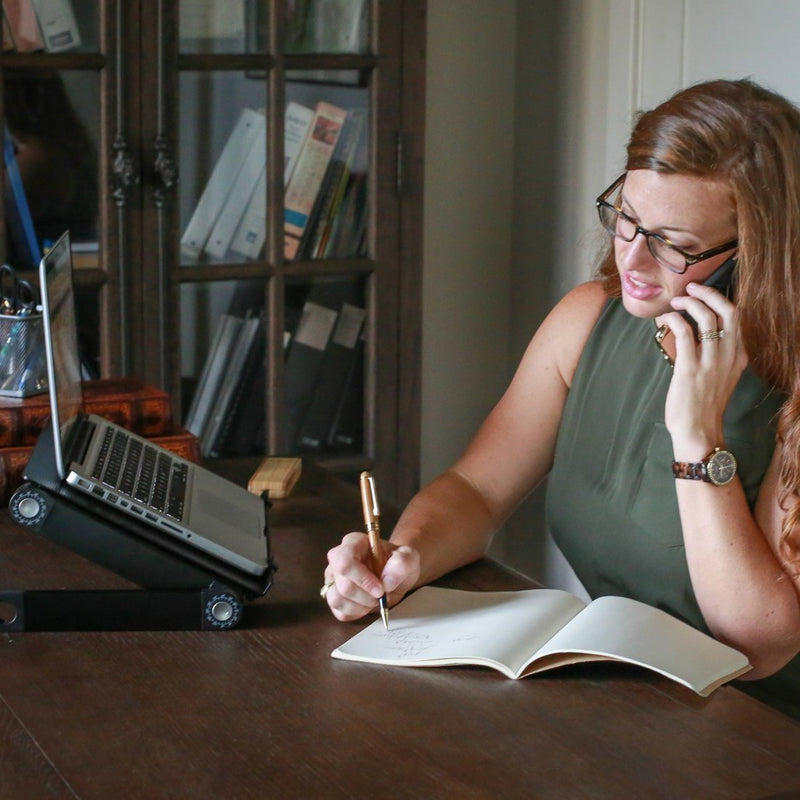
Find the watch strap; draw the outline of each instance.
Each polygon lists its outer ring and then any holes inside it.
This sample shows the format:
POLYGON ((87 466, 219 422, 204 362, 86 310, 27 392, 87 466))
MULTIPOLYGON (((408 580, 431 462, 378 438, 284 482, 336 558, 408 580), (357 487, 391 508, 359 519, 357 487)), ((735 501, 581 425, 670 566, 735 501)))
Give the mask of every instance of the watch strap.
POLYGON ((684 462, 672 461, 672 468, 673 474, 676 479, 701 480, 710 482, 707 471, 707 463, 705 460, 700 462, 684 462))

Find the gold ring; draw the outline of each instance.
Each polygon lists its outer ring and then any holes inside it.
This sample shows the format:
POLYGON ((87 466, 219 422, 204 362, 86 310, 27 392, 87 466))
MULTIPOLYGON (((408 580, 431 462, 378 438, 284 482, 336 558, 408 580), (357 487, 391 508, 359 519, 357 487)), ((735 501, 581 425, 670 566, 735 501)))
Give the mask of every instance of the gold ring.
POLYGON ((330 588, 334 585, 335 581, 328 581, 321 587, 319 593, 321 598, 325 598, 330 588))
POLYGON ((723 337, 725 331, 719 330, 703 330, 698 335, 698 341, 704 341, 717 340, 723 337))

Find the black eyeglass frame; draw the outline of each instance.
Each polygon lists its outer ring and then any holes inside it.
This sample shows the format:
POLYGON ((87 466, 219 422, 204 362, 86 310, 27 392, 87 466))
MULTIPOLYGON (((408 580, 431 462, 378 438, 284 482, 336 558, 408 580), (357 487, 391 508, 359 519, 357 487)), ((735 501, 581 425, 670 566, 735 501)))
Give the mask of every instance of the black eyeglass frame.
POLYGON ((608 233, 627 242, 631 242, 640 234, 645 237, 649 251, 658 264, 677 274, 684 274, 690 266, 732 249, 738 246, 738 238, 696 254, 690 254, 675 245, 666 237, 643 228, 630 217, 614 205, 608 202, 606 198, 619 188, 626 178, 626 173, 618 178, 603 192, 598 196, 595 202, 601 224, 608 233), (651 242, 654 238, 673 250, 685 259, 685 267, 681 270, 663 262, 654 251, 651 242), (618 218, 622 217, 634 227, 634 234, 629 238, 622 236, 616 229, 612 230, 604 223, 602 210, 604 206, 614 212, 618 218))

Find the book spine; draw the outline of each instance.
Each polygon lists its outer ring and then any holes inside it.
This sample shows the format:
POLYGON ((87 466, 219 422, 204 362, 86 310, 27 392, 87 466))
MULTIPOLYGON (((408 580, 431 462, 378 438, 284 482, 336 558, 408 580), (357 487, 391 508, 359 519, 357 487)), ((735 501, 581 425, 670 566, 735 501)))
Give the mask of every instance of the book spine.
POLYGON ((253 342, 242 369, 241 375, 230 403, 227 415, 212 447, 211 455, 215 457, 226 455, 247 455, 257 450, 259 443, 255 438, 255 433, 264 416, 266 367, 265 352, 265 319, 263 313, 259 318, 258 325, 253 342))
POLYGON ((360 337, 346 377, 343 386, 328 434, 327 443, 331 448, 351 450, 360 448, 363 436, 363 422, 364 406, 363 402, 364 382, 363 354, 364 348, 364 337, 363 332, 360 337))
POLYGON ((226 313, 221 319, 198 386, 185 426, 190 431, 202 439, 204 435, 214 403, 226 370, 226 366, 239 329, 243 320, 226 313))
POLYGON ((290 447, 296 443, 302 421, 313 394, 314 388, 326 348, 337 319, 337 311, 313 302, 305 302, 301 318, 289 349, 285 369, 285 406, 286 440, 290 447))
POLYGON ((321 101, 317 106, 310 130, 300 153, 286 192, 284 204, 284 232, 289 236, 299 239, 305 231, 321 185, 338 140, 347 112, 341 108, 321 101))
POLYGON ((45 48, 50 52, 59 52, 76 48, 81 45, 81 39, 75 17, 70 0, 32 0, 45 48))
POLYGON ((328 434, 354 358, 358 352, 357 348, 366 315, 365 309, 343 303, 336 325, 327 348, 312 399, 308 407, 299 435, 297 445, 301 449, 318 451, 327 445, 328 434))
POLYGON ((258 132, 263 115, 253 109, 244 109, 233 129, 216 163, 181 239, 181 253, 191 258, 199 258, 214 225, 243 164, 246 155, 258 132))
POLYGON ((266 171, 266 122, 264 116, 260 115, 259 129, 246 156, 241 169, 234 183, 210 234, 205 250, 211 256, 219 260, 223 259, 227 253, 237 229, 245 214, 257 187, 260 175, 266 171))
POLYGON ((324 244, 322 256, 328 258, 347 258, 359 255, 364 236, 366 219, 366 203, 367 181, 364 173, 354 173, 350 178, 338 212, 332 223, 330 232, 324 244))
POLYGON ((349 112, 335 151, 332 158, 318 198, 318 207, 314 213, 314 223, 309 235, 309 243, 303 255, 310 258, 319 258, 323 256, 325 244, 329 236, 331 225, 337 214, 347 185, 352 165, 365 127, 366 115, 362 109, 355 109, 349 112))
POLYGON ((314 110, 291 100, 286 107, 284 127, 284 186, 288 186, 301 151, 314 117, 314 110))
POLYGON ((259 327, 259 320, 256 316, 244 320, 240 327, 239 332, 226 364, 226 373, 219 390, 207 425, 202 438, 202 452, 204 456, 211 455, 215 444, 227 418, 237 385, 241 379, 242 370, 259 327))
MULTIPOLYGON (((258 259, 264 244, 266 231, 266 209, 267 186, 266 165, 264 165, 245 211, 232 239, 230 247, 232 252, 249 259, 258 259)), ((292 101, 287 106, 285 122, 284 143, 284 186, 288 183, 309 128, 314 113, 312 109, 292 101)))
POLYGON ((44 49, 44 42, 42 38, 34 8, 31 0, 3 0, 5 15, 17 52, 29 52, 44 49))
POLYGON ((257 259, 261 253, 265 240, 266 233, 267 189, 267 183, 266 164, 259 176, 248 206, 234 234, 230 247, 231 251, 248 259, 257 259))

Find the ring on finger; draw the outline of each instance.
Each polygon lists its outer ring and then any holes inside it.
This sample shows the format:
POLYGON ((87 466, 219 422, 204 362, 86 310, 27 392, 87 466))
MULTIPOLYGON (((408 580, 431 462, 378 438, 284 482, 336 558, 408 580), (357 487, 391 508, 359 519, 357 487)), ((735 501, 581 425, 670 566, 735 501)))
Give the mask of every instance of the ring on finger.
POLYGON ((328 581, 320 588, 319 593, 321 598, 325 599, 328 592, 334 585, 335 581, 328 581))
POLYGON ((698 337, 698 341, 711 341, 720 339, 724 337, 724 330, 709 329, 699 332, 698 337))

